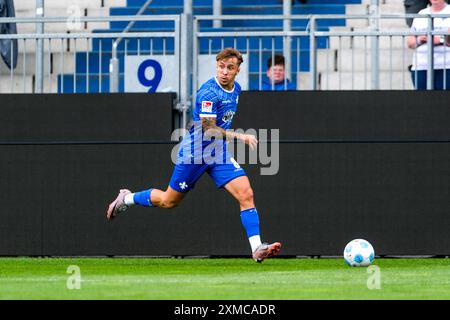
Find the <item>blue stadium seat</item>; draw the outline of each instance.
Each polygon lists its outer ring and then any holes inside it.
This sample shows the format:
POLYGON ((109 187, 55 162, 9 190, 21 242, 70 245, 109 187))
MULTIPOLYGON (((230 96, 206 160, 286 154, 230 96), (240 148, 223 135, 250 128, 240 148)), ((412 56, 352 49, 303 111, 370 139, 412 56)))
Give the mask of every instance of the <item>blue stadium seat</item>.
MULTIPOLYGON (((76 74, 75 76, 72 74, 66 74, 62 75, 58 75, 58 87, 60 91, 64 93, 104 93, 109 92, 109 74, 104 74, 100 75, 96 74, 76 74)), ((120 76, 119 88, 120 92, 124 92, 124 77, 122 73, 120 76)))

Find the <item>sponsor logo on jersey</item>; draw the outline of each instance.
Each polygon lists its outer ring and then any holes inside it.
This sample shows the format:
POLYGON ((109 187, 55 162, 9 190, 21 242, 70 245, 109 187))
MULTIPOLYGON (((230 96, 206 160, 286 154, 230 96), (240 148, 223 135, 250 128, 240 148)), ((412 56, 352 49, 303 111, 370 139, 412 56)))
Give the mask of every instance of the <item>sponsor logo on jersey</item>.
POLYGON ((213 104, 211 101, 202 101, 202 105, 201 112, 211 113, 212 112, 212 108, 213 104))

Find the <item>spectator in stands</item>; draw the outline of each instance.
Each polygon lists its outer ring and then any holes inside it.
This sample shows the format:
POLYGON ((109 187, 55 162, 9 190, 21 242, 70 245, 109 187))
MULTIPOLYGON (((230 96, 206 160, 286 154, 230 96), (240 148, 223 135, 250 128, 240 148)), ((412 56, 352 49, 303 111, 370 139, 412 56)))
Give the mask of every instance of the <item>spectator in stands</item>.
POLYGON ((290 90, 296 90, 295 84, 291 83, 285 76, 285 60, 284 56, 280 55, 274 55, 274 63, 272 63, 272 57, 269 58, 267 63, 268 65, 267 78, 263 80, 262 86, 262 90, 266 90, 268 91, 273 90, 277 91, 290 90))
MULTIPOLYGON (((404 0, 405 15, 406 14, 416 14, 421 10, 427 7, 429 0, 404 0)), ((409 28, 412 26, 413 18, 406 18, 406 22, 409 28)))
MULTIPOLYGON (((450 47, 450 41, 449 36, 441 36, 435 35, 432 44, 434 47, 434 89, 441 90, 446 90, 450 89, 450 47)), ((427 35, 421 35, 419 36, 408 36, 407 41, 408 48, 415 49, 411 71, 412 78, 414 85, 417 90, 423 90, 427 89, 428 48, 427 35)), ((430 0, 431 5, 418 13, 422 15, 437 14, 450 15, 450 6, 443 0, 430 0)), ((450 18, 434 18, 434 31, 450 32, 450 18)), ((428 19, 424 18, 415 18, 412 24, 411 31, 416 32, 420 32, 427 31, 428 25, 428 19)))

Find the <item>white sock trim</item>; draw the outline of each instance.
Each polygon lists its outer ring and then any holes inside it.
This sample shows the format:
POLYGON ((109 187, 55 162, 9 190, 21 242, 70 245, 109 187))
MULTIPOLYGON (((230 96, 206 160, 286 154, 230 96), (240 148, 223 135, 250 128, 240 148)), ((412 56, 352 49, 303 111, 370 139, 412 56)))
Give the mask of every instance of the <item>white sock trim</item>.
POLYGON ((135 204, 134 201, 134 193, 130 193, 126 195, 125 195, 124 199, 124 203, 128 206, 131 206, 135 204))
POLYGON ((251 237, 250 236, 249 241, 251 246, 252 252, 255 252, 256 248, 263 243, 261 241, 260 235, 256 235, 251 237))

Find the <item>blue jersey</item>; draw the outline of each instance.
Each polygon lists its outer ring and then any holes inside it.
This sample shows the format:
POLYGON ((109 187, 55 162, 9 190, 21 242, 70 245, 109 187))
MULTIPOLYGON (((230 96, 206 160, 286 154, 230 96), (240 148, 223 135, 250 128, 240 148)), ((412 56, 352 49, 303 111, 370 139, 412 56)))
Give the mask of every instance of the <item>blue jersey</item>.
POLYGON ((233 118, 237 110, 238 98, 241 91, 240 85, 236 82, 234 84, 234 88, 229 91, 222 88, 215 77, 214 77, 203 84, 197 92, 196 104, 194 109, 193 116, 193 121, 201 121, 201 117, 216 117, 216 125, 226 130, 231 128, 233 118))
POLYGON ((201 86, 197 93, 196 103, 193 112, 193 118, 194 124, 190 129, 189 133, 185 135, 181 143, 173 173, 169 184, 171 188, 181 193, 185 193, 192 189, 203 174, 206 172, 210 175, 218 188, 222 188, 232 180, 238 177, 247 175, 245 172, 229 153, 227 149, 227 144, 224 138, 218 139, 204 137, 201 118, 206 117, 212 117, 216 119, 216 125, 226 130, 231 128, 233 118, 237 110, 238 98, 241 91, 240 85, 235 82, 233 89, 228 91, 221 87, 216 78, 212 78, 201 86))
MULTIPOLYGON (((241 89, 240 85, 235 81, 233 90, 227 90, 222 87, 215 77, 209 80, 202 85, 197 92, 196 103, 193 112, 193 117, 194 125, 189 129, 189 134, 185 136, 180 146, 179 158, 184 157, 183 149, 186 150, 190 149, 192 155, 198 156, 203 153, 206 147, 216 141, 214 138, 210 139, 204 139, 201 121, 201 117, 212 117, 216 119, 216 125, 226 130, 231 128, 234 115, 237 111, 238 99, 241 89)), ((226 143, 222 143, 222 150, 225 155, 226 152, 226 143)))

